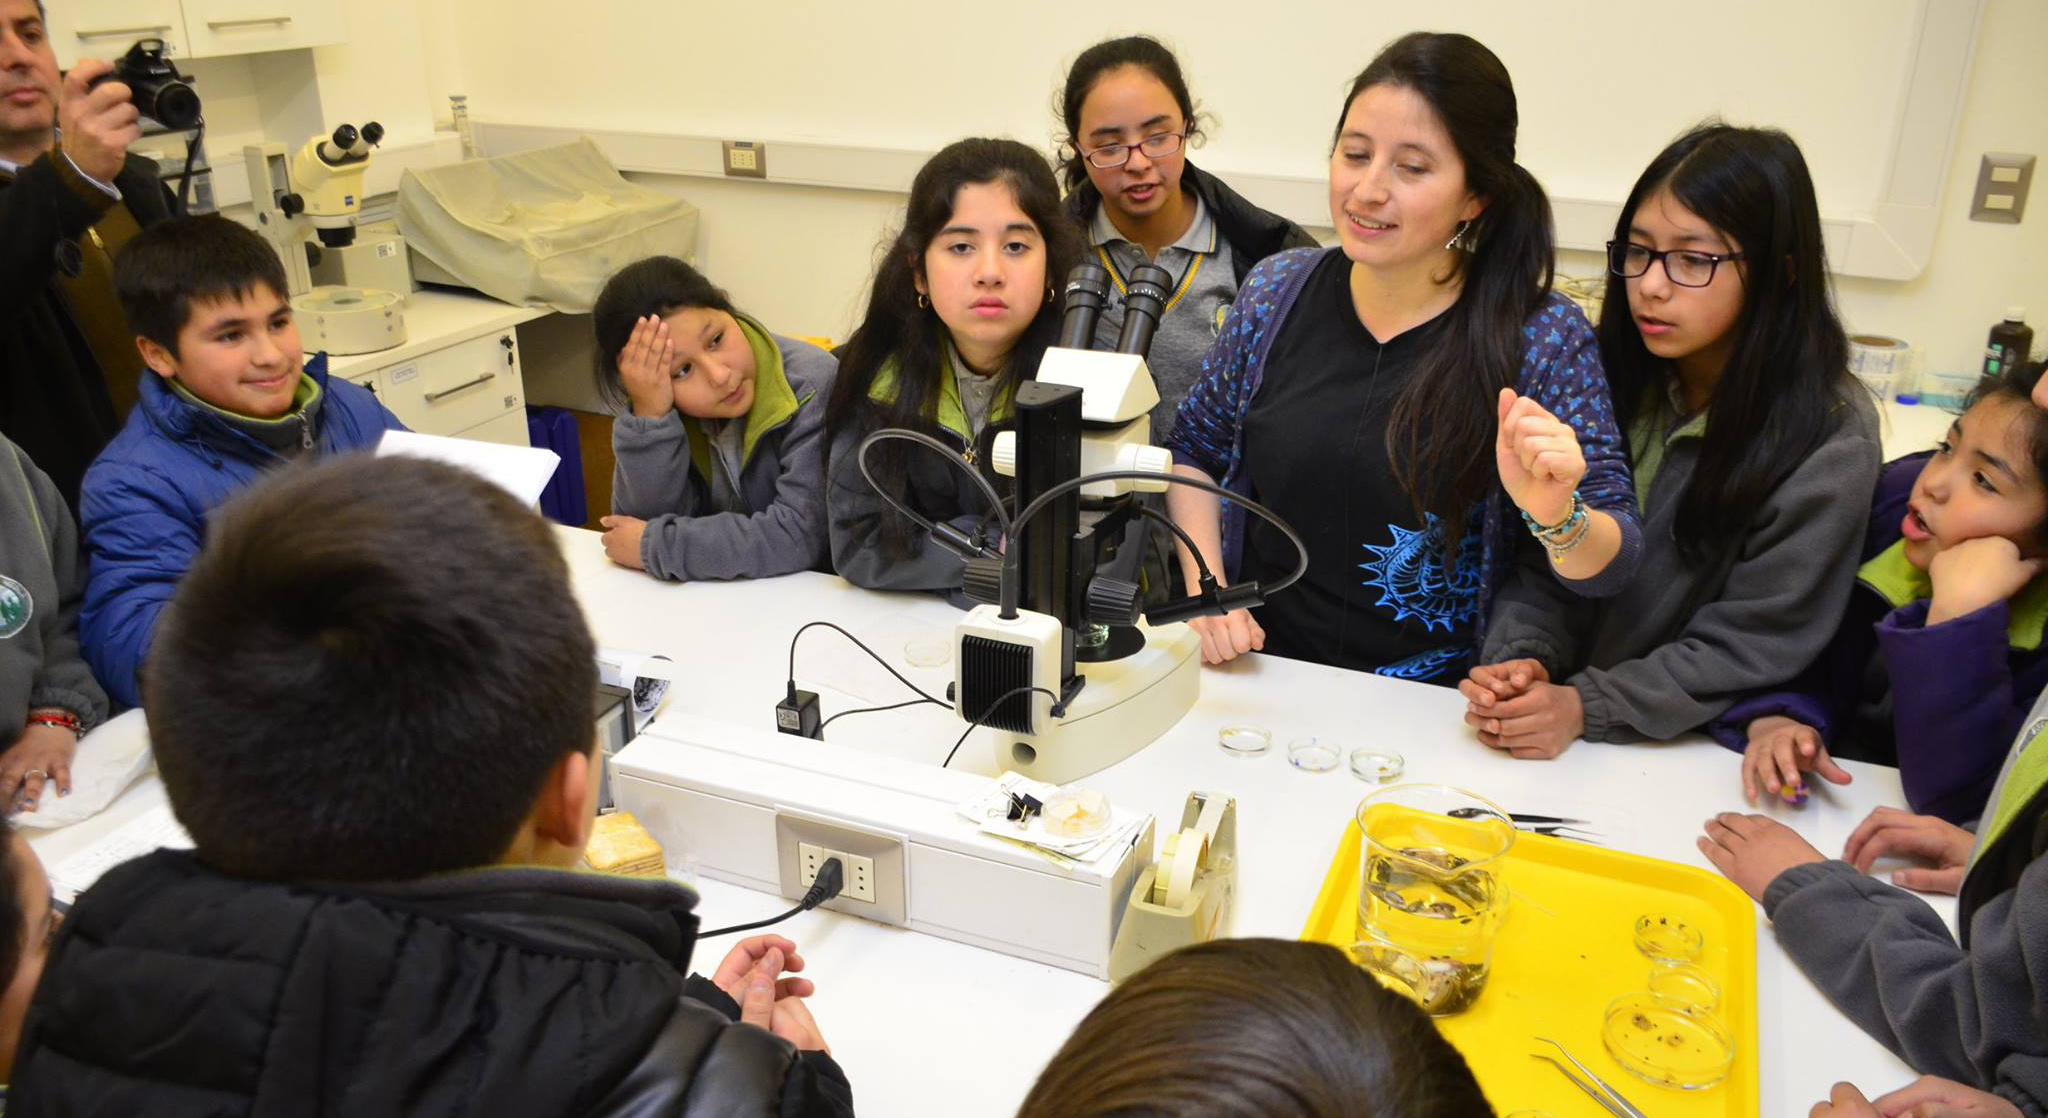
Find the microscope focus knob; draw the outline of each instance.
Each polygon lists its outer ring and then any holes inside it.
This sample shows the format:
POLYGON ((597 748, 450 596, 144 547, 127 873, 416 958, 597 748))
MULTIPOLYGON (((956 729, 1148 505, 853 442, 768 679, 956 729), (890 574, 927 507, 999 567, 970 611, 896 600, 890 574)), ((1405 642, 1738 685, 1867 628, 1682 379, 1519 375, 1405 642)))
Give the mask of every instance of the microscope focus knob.
POLYGON ((972 601, 988 604, 995 604, 1001 601, 1001 589, 1003 560, 999 557, 977 557, 967 561, 962 580, 962 592, 972 601))
POLYGON ((1000 431, 992 439, 989 454, 989 460, 992 468, 998 476, 1015 477, 1017 464, 1017 444, 1015 431, 1000 431))
POLYGON ((304 212, 305 206, 303 200, 299 194, 287 192, 277 196, 276 203, 278 208, 286 217, 294 217, 304 212))
POLYGON ((1142 591, 1135 582, 1099 575, 1091 579, 1087 591, 1087 607, 1088 619, 1091 623, 1115 626, 1134 626, 1139 618, 1142 591))

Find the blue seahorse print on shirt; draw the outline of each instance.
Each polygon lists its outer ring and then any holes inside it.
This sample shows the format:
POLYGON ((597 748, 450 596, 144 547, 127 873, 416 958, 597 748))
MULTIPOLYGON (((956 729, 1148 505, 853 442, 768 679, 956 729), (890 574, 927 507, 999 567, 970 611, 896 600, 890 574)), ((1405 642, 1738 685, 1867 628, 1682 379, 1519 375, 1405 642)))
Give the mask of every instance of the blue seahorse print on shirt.
POLYGON ((1412 618, 1421 621, 1427 629, 1450 633, 1474 616, 1479 601, 1481 540, 1478 532, 1468 530, 1458 549, 1454 568, 1446 572, 1443 562, 1442 523, 1435 514, 1425 513, 1425 526, 1419 530, 1388 524, 1391 545, 1362 544, 1375 558, 1358 566, 1369 573, 1362 584, 1382 590, 1376 605, 1392 608, 1396 622, 1412 618))

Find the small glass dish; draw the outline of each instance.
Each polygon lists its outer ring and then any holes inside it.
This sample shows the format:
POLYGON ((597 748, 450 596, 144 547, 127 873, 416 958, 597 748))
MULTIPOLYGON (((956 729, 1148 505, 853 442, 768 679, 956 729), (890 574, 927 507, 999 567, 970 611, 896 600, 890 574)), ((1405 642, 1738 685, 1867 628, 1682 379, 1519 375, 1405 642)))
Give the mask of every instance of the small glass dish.
POLYGON ((1087 838, 1100 834, 1108 828, 1112 817, 1111 806, 1103 793, 1086 789, 1065 789, 1051 795, 1044 803, 1041 814, 1046 831, 1062 838, 1087 838))
POLYGON ((1661 964, 1651 968, 1646 988, 1653 997, 1670 1004, 1702 1012, 1710 1013, 1719 1007, 1720 987, 1703 968, 1692 964, 1671 965, 1661 964))
POLYGON ((904 655, 907 662, 916 668, 934 668, 943 667, 951 663, 953 656, 953 636, 949 633, 938 633, 912 638, 904 644, 904 655))
POLYGON ((1405 770, 1405 762, 1401 754, 1367 748, 1359 748, 1351 751, 1348 760, 1350 770, 1354 776, 1370 783, 1383 784, 1400 779, 1405 770))
POLYGON ((1676 966, 1698 962, 1703 949, 1703 937, 1699 931, 1674 916, 1653 913, 1640 916, 1634 924, 1634 943, 1640 953, 1657 963, 1676 966))
POLYGON ((1340 749, 1326 740, 1315 736, 1306 736, 1293 739, 1288 745, 1288 758, 1291 765, 1302 771, 1318 773, 1330 771, 1336 767, 1342 756, 1340 749))
POLYGON ((1717 1084, 1727 1075, 1735 1056, 1735 1042, 1726 1027, 1713 1014, 1679 1006, 1644 992, 1619 997, 1608 1005, 1602 1031, 1602 1043, 1610 1055, 1628 1071, 1653 1084, 1683 1090, 1700 1090, 1717 1084))
POLYGON ((1239 757, 1255 757, 1265 753, 1272 747, 1272 732, 1267 728, 1255 726, 1230 726, 1222 729, 1218 735, 1218 745, 1227 754, 1239 757))

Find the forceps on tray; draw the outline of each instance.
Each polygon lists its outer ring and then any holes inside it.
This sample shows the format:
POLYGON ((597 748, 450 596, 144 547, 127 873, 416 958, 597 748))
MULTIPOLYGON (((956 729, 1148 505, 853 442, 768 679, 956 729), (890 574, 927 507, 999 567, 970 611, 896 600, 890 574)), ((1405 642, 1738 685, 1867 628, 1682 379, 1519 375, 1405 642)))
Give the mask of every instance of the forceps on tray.
POLYGON ((1607 1082, 1580 1062, 1558 1041, 1545 1037, 1534 1037, 1535 1040, 1552 1045, 1574 1067, 1587 1078, 1583 1079, 1553 1057, 1543 1053, 1531 1053, 1532 1057, 1550 1062, 1567 1078, 1584 1091, 1616 1118, 1649 1118, 1646 1114, 1627 1100, 1607 1082))

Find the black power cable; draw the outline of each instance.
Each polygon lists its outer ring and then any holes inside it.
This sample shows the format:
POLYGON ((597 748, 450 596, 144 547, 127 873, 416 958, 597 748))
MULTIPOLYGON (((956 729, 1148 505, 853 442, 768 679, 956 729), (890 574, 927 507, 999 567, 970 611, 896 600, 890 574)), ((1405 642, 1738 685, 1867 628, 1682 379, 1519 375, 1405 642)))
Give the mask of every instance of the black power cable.
POLYGON ((947 767, 969 735, 1001 705, 1014 696, 1028 692, 1036 692, 1046 695, 1054 701, 1050 713, 1055 717, 1060 717, 1065 713, 1059 696, 1047 688, 1033 685, 1024 685, 1011 689, 991 702, 969 724, 942 762, 942 768, 947 767))
MULTIPOLYGON (((805 623, 793 634, 789 652, 789 665, 787 685, 792 696, 795 690, 794 658, 798 639, 805 632, 816 627, 829 628, 845 637, 872 658, 907 688, 921 697, 922 701, 950 707, 950 704, 931 695, 909 680, 878 653, 848 631, 834 623, 820 620, 805 623)), ((864 708, 868 710, 891 709, 887 708, 864 708)), ((850 711, 842 713, 857 713, 850 711)))
POLYGON ((702 939, 769 926, 810 910, 839 896, 843 889, 844 879, 844 868, 840 858, 827 858, 819 869, 818 874, 798 905, 787 912, 767 919, 699 932, 697 938, 702 939))

